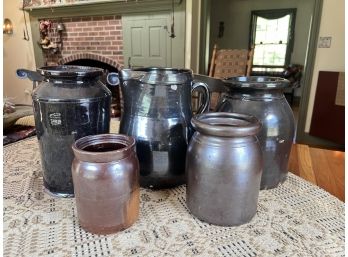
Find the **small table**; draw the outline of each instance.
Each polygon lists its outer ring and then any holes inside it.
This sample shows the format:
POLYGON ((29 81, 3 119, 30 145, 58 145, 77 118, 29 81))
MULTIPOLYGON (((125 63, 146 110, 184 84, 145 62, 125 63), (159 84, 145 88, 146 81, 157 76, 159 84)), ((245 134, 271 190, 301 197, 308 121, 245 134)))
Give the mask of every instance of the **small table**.
POLYGON ((3 191, 4 195, 3 251, 5 256, 71 256, 344 256, 344 232, 345 226, 344 203, 320 188, 291 173, 285 183, 274 189, 260 191, 257 213, 250 223, 236 227, 221 227, 202 222, 190 214, 185 203, 185 185, 171 189, 155 191, 141 188, 140 218, 132 227, 116 234, 106 236, 87 233, 79 226, 74 199, 54 198, 43 192, 42 172, 37 139, 33 137, 4 147, 3 191))

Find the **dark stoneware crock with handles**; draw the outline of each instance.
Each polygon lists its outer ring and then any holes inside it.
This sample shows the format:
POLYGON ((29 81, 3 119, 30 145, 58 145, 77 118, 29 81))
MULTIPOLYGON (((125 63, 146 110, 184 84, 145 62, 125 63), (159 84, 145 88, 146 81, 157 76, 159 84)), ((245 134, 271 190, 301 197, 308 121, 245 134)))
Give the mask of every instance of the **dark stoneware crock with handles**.
POLYGON ((83 66, 63 65, 61 66, 51 66, 39 68, 36 72, 21 69, 17 70, 17 75, 22 78, 28 78, 34 81, 34 86, 38 80, 40 85, 34 88, 32 95, 36 131, 41 155, 41 163, 43 170, 43 178, 45 190, 49 194, 60 197, 73 197, 74 193, 71 171, 71 165, 74 157, 71 146, 77 139, 85 136, 105 133, 109 133, 110 117, 111 93, 107 88, 99 79, 103 74, 103 70, 98 68, 83 66))

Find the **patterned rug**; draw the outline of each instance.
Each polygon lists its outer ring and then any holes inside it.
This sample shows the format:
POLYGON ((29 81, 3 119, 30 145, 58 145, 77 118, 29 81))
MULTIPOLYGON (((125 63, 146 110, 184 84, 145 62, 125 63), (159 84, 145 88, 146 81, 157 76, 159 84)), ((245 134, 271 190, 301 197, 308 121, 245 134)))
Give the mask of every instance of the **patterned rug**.
POLYGON ((323 190, 292 174, 288 178, 284 184, 275 189, 260 192, 257 214, 250 223, 237 227, 222 227, 210 225, 197 219, 190 214, 185 203, 185 185, 169 190, 154 191, 141 189, 140 219, 130 228, 116 234, 105 236, 94 235, 86 232, 79 226, 74 199, 53 198, 43 192, 41 164, 36 136, 4 147, 4 165, 3 182, 4 189, 3 252, 4 256, 52 256, 56 257, 63 256, 180 256, 320 256, 344 256, 344 203, 323 190))

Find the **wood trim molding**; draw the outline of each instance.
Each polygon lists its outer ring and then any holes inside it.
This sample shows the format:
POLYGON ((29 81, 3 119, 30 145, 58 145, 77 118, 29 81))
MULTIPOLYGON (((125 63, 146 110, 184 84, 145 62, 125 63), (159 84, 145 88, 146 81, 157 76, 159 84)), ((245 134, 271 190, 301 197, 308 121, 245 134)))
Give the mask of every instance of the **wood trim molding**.
MULTIPOLYGON (((171 10, 172 6, 172 0, 149 0, 129 1, 125 1, 117 0, 115 1, 110 1, 95 3, 89 3, 69 5, 44 6, 36 7, 28 7, 24 9, 29 12, 30 16, 40 18, 58 18, 62 17, 85 16, 95 16, 112 14, 113 15, 117 15, 133 13, 142 13, 152 11, 158 11, 171 10)), ((180 5, 182 2, 182 0, 174 0, 174 5, 180 5)))
POLYGON ((311 28, 308 46, 308 50, 304 72, 303 81, 303 86, 302 93, 299 110, 298 126, 297 127, 296 142, 309 145, 320 147, 330 148, 335 149, 344 149, 344 146, 339 145, 327 140, 312 136, 305 132, 306 120, 308 110, 309 100, 312 82, 313 77, 313 73, 316 55, 319 33, 321 16, 322 12, 323 0, 315 0, 314 3, 313 17, 311 25, 311 28))

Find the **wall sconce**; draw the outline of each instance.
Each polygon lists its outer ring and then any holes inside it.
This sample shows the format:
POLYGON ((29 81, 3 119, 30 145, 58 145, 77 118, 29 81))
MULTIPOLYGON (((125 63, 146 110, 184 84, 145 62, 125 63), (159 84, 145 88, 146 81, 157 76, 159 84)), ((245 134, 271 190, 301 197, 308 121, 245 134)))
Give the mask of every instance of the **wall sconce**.
POLYGON ((62 22, 62 20, 60 20, 57 25, 56 28, 57 31, 59 36, 59 41, 56 43, 60 44, 60 49, 64 48, 63 47, 62 33, 66 30, 65 26, 62 22))
POLYGON ((65 31, 65 25, 61 22, 60 21, 57 25, 56 30, 57 28, 58 33, 63 33, 61 32, 65 31))
POLYGON ((13 26, 11 20, 7 18, 4 19, 3 28, 3 34, 13 34, 13 26))

